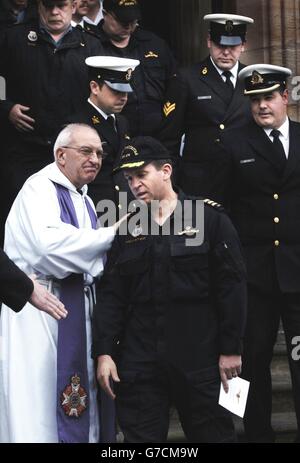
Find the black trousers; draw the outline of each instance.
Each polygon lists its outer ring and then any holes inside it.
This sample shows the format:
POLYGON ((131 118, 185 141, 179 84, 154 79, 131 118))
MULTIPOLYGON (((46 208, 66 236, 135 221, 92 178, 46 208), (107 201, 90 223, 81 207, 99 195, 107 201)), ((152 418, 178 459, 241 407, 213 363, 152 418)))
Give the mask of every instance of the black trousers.
POLYGON ((242 377, 250 381, 248 400, 244 420, 246 437, 249 442, 274 442, 275 436, 271 424, 272 400, 272 388, 270 366, 273 354, 273 348, 276 341, 279 324, 281 318, 285 334, 289 365, 291 374, 295 407, 298 426, 298 438, 299 440, 300 408, 300 362, 295 354, 295 345, 292 341, 296 336, 300 336, 300 293, 281 293, 278 284, 275 280, 272 292, 265 293, 260 290, 250 286, 248 290, 248 315, 245 338, 242 371, 242 377))
POLYGON ((150 442, 157 443, 166 442, 168 433, 170 408, 173 403, 178 411, 183 430, 189 442, 198 443, 212 442, 216 443, 227 442, 236 442, 235 433, 231 415, 217 403, 220 389, 220 379, 217 373, 217 366, 204 372, 194 372, 186 374, 169 365, 160 365, 150 374, 134 371, 125 371, 120 373, 121 382, 116 387, 116 408, 118 421, 127 443, 145 443, 150 442))

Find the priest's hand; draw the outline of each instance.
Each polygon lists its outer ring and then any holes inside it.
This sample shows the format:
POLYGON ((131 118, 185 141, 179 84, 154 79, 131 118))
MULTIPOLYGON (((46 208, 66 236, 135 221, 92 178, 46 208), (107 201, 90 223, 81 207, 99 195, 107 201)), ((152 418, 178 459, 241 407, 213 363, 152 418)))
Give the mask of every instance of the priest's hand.
POLYGON ((59 300, 56 296, 49 292, 46 288, 36 281, 36 275, 29 275, 29 276, 33 282, 34 288, 30 298, 29 302, 38 309, 47 313, 57 320, 59 320, 66 317, 68 313, 63 303, 59 301, 59 300))
POLYGON ((120 380, 117 371, 116 365, 111 356, 107 355, 102 355, 98 357, 97 372, 97 379, 102 389, 113 399, 116 397, 113 391, 110 382, 110 378, 115 382, 120 382, 120 380))

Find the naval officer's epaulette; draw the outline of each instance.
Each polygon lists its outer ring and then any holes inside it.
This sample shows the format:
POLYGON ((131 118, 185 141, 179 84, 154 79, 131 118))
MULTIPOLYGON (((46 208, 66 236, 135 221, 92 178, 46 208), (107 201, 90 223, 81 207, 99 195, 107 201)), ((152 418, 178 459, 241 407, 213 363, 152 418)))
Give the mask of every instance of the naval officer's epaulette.
POLYGON ((206 199, 203 199, 203 202, 209 206, 219 211, 225 211, 224 207, 220 204, 208 198, 204 198, 206 199))

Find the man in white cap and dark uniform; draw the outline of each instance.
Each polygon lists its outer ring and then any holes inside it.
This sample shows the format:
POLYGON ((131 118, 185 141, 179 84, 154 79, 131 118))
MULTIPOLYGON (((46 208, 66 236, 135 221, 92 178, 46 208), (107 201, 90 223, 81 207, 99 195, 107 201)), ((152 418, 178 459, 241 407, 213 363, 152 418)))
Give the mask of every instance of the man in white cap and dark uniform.
MULTIPOLYGON (((245 338, 242 372, 243 376, 250 381, 249 396, 244 421, 247 440, 251 442, 274 442, 274 433, 271 425, 272 393, 270 367, 280 319, 281 318, 285 334, 294 394, 295 408, 299 429, 300 417, 300 363, 294 351, 296 338, 300 332, 300 222, 298 216, 300 205, 300 124, 289 120, 287 114, 288 100, 287 77, 291 75, 291 70, 283 67, 263 64, 257 64, 244 68, 239 75, 240 79, 245 85, 245 95, 249 95, 253 118, 252 122, 245 127, 225 133, 220 143, 227 163, 223 170, 224 199, 231 212, 231 217, 236 227, 243 245, 246 259, 248 276, 248 315, 245 338)), ((296 439, 299 443, 299 431, 296 439)))
POLYGON ((112 200, 117 206, 120 204, 119 197, 120 192, 129 190, 123 175, 119 173, 113 176, 112 174, 114 166, 119 160, 119 154, 127 143, 129 138, 129 130, 128 123, 125 117, 119 114, 123 109, 127 101, 128 93, 132 93, 132 80, 135 68, 140 64, 138 60, 109 56, 92 56, 86 59, 86 64, 89 68, 90 88, 90 94, 88 100, 78 108, 78 110, 68 118, 68 123, 85 123, 95 128, 101 139, 106 155, 101 170, 95 179, 89 186, 89 194, 92 198, 95 204, 102 200, 112 200))
POLYGON ((207 42, 210 55, 203 62, 195 64, 179 71, 172 81, 167 92, 163 109, 164 115, 164 124, 159 134, 159 138, 169 150, 177 165, 177 183, 187 194, 209 196, 212 172, 212 166, 220 161, 216 156, 220 135, 224 130, 242 126, 250 120, 249 104, 243 97, 241 84, 237 81, 237 74, 243 66, 239 61, 241 54, 244 50, 247 25, 253 23, 253 19, 247 17, 229 14, 211 14, 204 16, 204 20, 211 22, 207 42), (186 136, 181 159, 179 155, 182 134, 186 136))

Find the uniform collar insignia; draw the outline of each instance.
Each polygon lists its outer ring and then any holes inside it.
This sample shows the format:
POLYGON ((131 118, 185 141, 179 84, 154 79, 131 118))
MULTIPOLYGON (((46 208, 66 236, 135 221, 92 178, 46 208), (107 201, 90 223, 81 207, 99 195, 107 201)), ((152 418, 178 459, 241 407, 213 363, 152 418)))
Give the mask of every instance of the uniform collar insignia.
POLYGON ((208 72, 208 68, 205 66, 202 70, 202 75, 206 75, 208 72))
POLYGON ((100 120, 98 116, 94 115, 92 118, 92 121, 94 125, 101 123, 100 122, 100 120))

